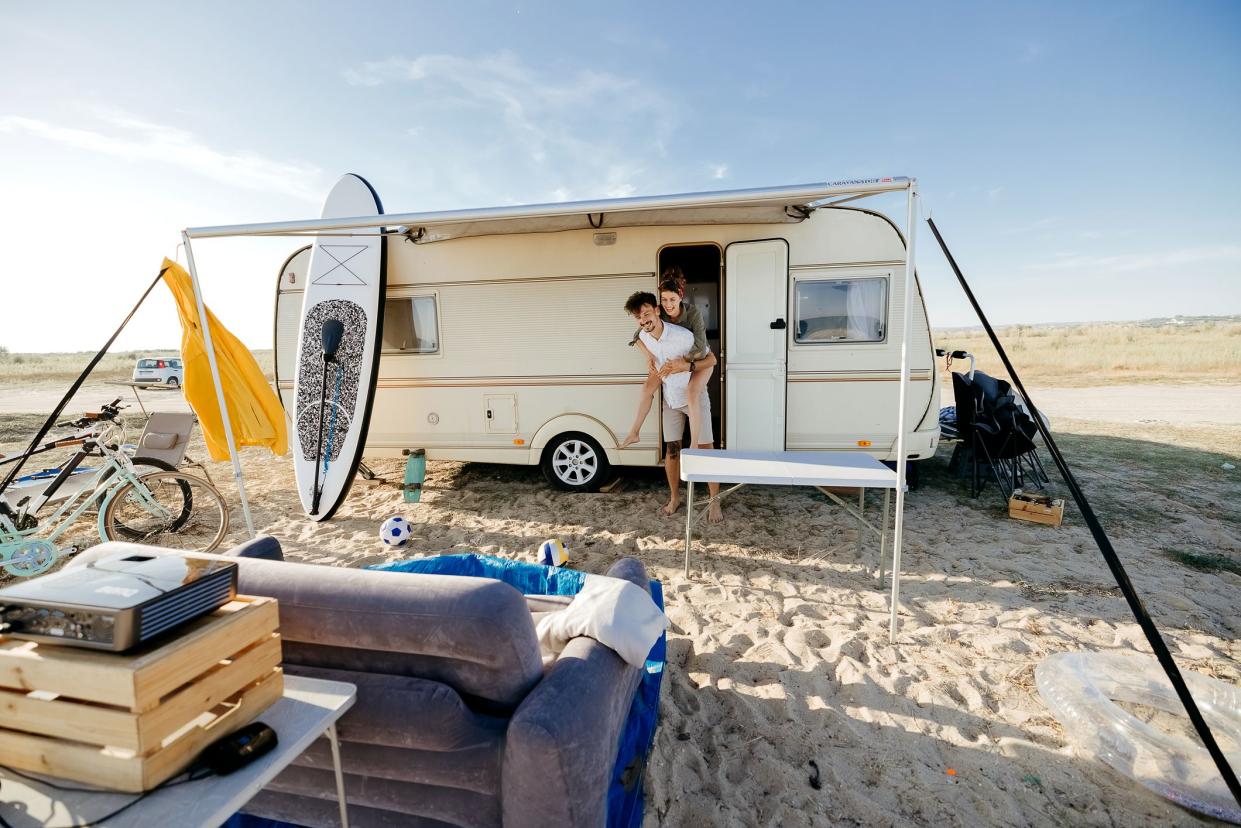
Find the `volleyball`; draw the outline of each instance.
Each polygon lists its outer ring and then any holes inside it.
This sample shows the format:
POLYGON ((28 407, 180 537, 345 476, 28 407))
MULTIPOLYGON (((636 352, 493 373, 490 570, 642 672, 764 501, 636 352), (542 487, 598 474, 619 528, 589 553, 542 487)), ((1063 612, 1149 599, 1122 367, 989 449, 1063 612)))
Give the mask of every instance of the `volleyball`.
POLYGON ((569 559, 567 549, 561 541, 557 539, 550 539, 540 544, 538 555, 540 563, 547 566, 560 567, 568 563, 569 559))

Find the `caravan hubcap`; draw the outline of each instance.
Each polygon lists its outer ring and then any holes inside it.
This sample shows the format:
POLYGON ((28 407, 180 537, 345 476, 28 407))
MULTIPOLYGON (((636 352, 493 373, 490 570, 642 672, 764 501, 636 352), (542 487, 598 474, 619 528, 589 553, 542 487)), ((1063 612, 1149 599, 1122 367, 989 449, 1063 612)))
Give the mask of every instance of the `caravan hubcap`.
POLYGON ((592 479, 598 470, 598 458, 594 450, 585 442, 578 440, 568 440, 557 447, 553 455, 552 464, 556 476, 568 485, 581 485, 592 479))

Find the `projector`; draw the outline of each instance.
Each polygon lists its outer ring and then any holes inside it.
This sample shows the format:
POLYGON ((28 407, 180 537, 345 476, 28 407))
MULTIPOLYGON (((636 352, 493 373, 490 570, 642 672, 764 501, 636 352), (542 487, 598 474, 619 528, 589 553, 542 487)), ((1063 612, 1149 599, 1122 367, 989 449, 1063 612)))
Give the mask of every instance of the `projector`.
POLYGON ((0 590, 0 633, 22 639, 122 652, 147 642, 166 631, 213 611, 236 596, 237 564, 228 561, 177 554, 145 554, 119 553, 77 568, 63 570, 0 590))

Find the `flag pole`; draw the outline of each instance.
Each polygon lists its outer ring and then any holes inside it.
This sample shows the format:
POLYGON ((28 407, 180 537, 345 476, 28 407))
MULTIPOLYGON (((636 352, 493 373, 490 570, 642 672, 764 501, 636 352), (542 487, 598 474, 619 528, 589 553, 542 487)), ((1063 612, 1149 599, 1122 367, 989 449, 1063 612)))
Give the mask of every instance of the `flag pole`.
POLYGON ((204 337, 204 342, 226 438, 227 446, 233 463, 234 479, 237 485, 246 526, 251 539, 256 536, 245 487, 240 461, 229 414, 226 404, 208 320, 195 265, 190 238, 187 232, 183 231, 182 236, 186 254, 188 268, 195 298, 200 328, 204 337))

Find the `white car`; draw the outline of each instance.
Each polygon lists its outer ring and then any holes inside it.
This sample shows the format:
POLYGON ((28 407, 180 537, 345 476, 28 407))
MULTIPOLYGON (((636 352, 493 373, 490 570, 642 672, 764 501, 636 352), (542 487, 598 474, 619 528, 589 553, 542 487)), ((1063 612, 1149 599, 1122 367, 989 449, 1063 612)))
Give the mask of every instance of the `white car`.
POLYGON ((133 373, 132 382, 136 385, 163 385, 173 388, 179 387, 184 379, 182 358, 156 357, 139 358, 133 373))

